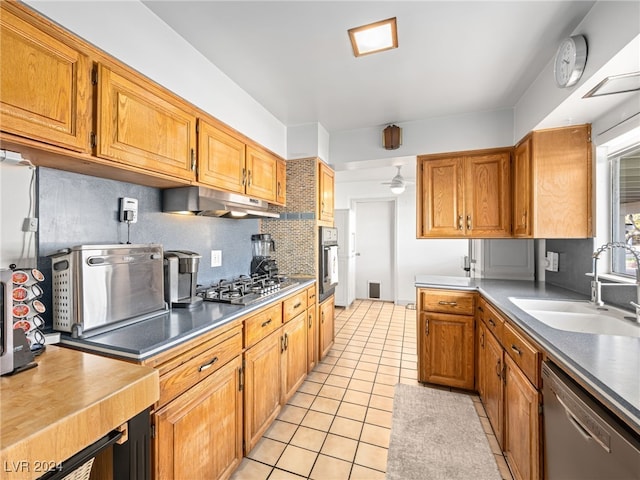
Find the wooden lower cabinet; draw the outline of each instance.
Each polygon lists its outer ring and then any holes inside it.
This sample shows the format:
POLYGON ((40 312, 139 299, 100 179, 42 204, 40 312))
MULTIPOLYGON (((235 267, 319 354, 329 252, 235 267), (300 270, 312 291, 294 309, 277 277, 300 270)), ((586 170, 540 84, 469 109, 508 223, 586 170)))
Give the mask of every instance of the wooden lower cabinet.
POLYGON ((282 330, 284 349, 282 353, 282 377, 283 383, 281 403, 285 405, 288 400, 296 391, 303 382, 307 373, 307 364, 308 360, 307 347, 307 331, 308 327, 307 322, 306 312, 303 312, 285 324, 282 330))
POLYGON ((483 390, 480 395, 488 417, 492 426, 499 445, 503 447, 504 442, 503 438, 503 414, 504 410, 503 391, 504 353, 501 345, 492 333, 486 328, 484 324, 481 325, 485 332, 484 337, 484 347, 481 353, 482 359, 480 363, 482 368, 482 373, 480 377, 483 384, 483 390))
POLYGON ((473 389, 475 380, 474 353, 474 328, 475 318, 470 315, 456 315, 421 311, 419 317, 419 329, 418 334, 421 338, 420 343, 418 381, 432 383, 466 389, 473 389))
POLYGON ((230 477, 242 460, 242 422, 243 400, 239 385, 240 379, 241 357, 239 356, 214 373, 157 411, 153 416, 156 433, 154 453, 155 479, 173 479, 205 478, 218 479, 230 477))
POLYGON ((334 319, 335 311, 334 296, 332 296, 319 305, 319 315, 320 319, 319 332, 320 336, 319 343, 319 354, 320 352, 319 360, 321 360, 328 352, 332 346, 334 341, 334 319))
POLYGON ((540 394, 509 356, 505 355, 504 411, 505 427, 503 449, 515 480, 535 480, 541 478, 540 459, 540 410, 541 398, 540 394))
POLYGON ((279 329, 246 351, 244 355, 244 397, 245 403, 244 422, 245 454, 251 450, 281 410, 281 355, 284 350, 281 333, 279 329))

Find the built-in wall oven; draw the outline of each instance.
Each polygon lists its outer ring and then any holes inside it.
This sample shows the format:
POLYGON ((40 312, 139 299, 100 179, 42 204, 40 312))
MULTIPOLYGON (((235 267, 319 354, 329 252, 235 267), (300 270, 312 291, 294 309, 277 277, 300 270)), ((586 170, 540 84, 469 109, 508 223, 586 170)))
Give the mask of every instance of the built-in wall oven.
POLYGON ((320 227, 319 234, 319 293, 320 301, 322 301, 330 296, 335 292, 335 288, 338 282, 338 238, 337 229, 332 227, 320 227))

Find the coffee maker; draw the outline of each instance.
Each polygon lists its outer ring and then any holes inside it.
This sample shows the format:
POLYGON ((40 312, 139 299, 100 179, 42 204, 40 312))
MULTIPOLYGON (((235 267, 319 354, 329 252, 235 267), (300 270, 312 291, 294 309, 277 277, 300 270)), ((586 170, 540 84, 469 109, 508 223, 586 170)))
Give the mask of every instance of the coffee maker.
POLYGON ((203 300, 201 297, 196 295, 197 275, 200 259, 202 256, 194 252, 188 251, 175 250, 175 251, 164 251, 164 276, 165 300, 172 308, 193 308, 201 304, 203 300))
POLYGON ((270 277, 274 277, 278 274, 278 270, 275 259, 271 258, 270 254, 275 251, 275 243, 270 234, 255 234, 251 236, 253 257, 251 264, 251 275, 266 275, 270 277))

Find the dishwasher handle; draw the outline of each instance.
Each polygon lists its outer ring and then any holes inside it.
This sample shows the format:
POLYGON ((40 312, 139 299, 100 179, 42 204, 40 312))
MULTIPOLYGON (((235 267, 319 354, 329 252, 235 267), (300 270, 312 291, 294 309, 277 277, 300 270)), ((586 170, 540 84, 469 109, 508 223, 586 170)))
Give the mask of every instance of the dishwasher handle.
POLYGON ((556 392, 552 390, 555 397, 565 411, 567 418, 577 431, 587 440, 593 440, 604 449, 607 453, 611 453, 611 449, 583 422, 578 417, 560 397, 556 392))

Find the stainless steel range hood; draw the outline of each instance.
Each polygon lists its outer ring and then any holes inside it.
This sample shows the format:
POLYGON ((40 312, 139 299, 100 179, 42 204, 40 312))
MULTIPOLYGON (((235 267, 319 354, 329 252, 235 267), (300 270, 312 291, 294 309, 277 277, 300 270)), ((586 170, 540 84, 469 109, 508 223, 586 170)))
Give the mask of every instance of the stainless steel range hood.
POLYGON ((239 219, 256 218, 279 218, 279 214, 268 211, 268 202, 237 194, 215 190, 203 187, 190 186, 167 189, 163 189, 163 212, 194 214, 198 215, 239 219))

